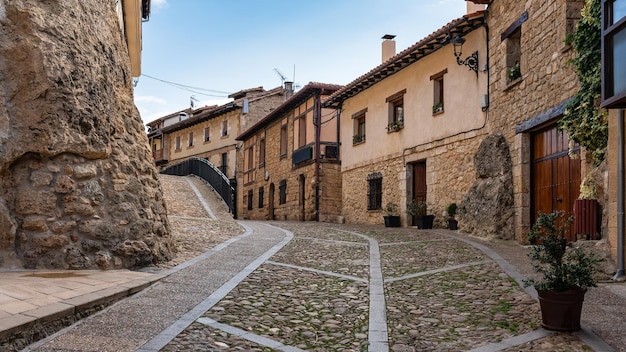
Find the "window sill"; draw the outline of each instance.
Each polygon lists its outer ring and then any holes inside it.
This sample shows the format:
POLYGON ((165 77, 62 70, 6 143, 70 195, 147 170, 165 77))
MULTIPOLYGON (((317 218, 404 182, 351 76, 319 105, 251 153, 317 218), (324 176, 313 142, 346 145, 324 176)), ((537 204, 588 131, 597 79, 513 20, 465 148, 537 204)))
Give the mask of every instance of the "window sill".
POLYGON ((229 136, 227 133, 226 135, 222 135, 221 137, 222 141, 223 139, 227 139, 229 136))
POLYGON ((196 146, 192 145, 190 146, 188 146, 187 149, 192 149, 196 146))
POLYGON ((508 81, 506 86, 504 87, 503 91, 507 91, 517 85, 521 82, 522 82, 523 78, 522 76, 511 81, 508 81))
POLYGON ((443 109, 438 111, 433 112, 432 116, 435 116, 443 114, 445 112, 443 109))
POLYGON ((362 140, 354 142, 356 141, 353 141, 353 146, 363 144, 365 143, 365 139, 362 140))
POLYGON ((182 149, 178 148, 179 149, 175 149, 175 151, 176 153, 181 152, 182 152, 182 149))
POLYGON ((206 140, 202 143, 204 144, 205 144, 205 145, 210 143, 212 141, 208 140, 206 140))
POLYGON ((396 128, 387 128, 387 132, 388 134, 390 133, 394 133, 398 132, 404 128, 402 127, 398 127, 396 128))

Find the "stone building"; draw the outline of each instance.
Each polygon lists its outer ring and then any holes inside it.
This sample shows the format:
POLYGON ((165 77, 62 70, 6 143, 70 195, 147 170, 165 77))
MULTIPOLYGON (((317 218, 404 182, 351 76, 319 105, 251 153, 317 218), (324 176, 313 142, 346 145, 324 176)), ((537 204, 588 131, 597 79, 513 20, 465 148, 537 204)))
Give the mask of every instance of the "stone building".
POLYGON ((236 151, 237 143, 235 137, 281 104, 292 94, 291 85, 284 87, 279 87, 266 91, 261 87, 244 90, 228 96, 234 100, 220 106, 207 106, 196 109, 186 109, 160 118, 147 124, 149 129, 148 136, 156 165, 163 168, 192 157, 204 158, 221 169, 224 174, 231 179, 235 177, 236 169, 236 151))
POLYGON ((340 87, 335 85, 319 83, 309 83, 281 105, 236 138, 243 143, 239 151, 237 180, 238 190, 237 200, 238 218, 251 219, 314 221, 341 222, 341 188, 339 148, 339 116, 335 110, 320 107, 323 101, 340 87))
POLYGON ((396 55, 393 36, 386 35, 382 44, 383 63, 347 85, 330 96, 323 106, 337 109, 341 118, 341 162, 343 214, 346 222, 357 223, 382 224, 385 205, 390 202, 399 205, 403 223, 410 226, 413 220, 405 215, 407 201, 427 202, 429 214, 436 215, 436 224, 442 227, 445 219, 441 214, 448 204, 461 201, 476 178, 473 157, 486 133, 488 78, 485 68, 487 61, 487 32, 481 7, 475 8, 472 4, 469 14, 453 21, 396 55), (455 50, 453 41, 460 45, 455 50))
MULTIPOLYGON (((509 150, 512 176, 513 216, 510 223, 503 224, 508 233, 502 233, 500 237, 514 237, 523 242, 530 226, 539 212, 549 213, 556 209, 570 213, 579 194, 581 176, 586 175, 589 169, 585 160, 585 154, 578 146, 571 144, 566 133, 557 129, 557 122, 563 115, 566 102, 575 95, 578 88, 577 76, 566 62, 575 55, 574 50, 565 44, 565 36, 574 30, 584 4, 583 0, 529 1, 501 0, 489 1, 477 0, 473 3, 488 4, 485 17, 489 30, 489 116, 486 128, 490 136, 503 136, 509 150), (572 154, 580 156, 571 159, 572 154)), ((479 235, 485 232, 485 226, 489 226, 492 215, 478 216, 483 205, 469 199, 483 197, 487 194, 478 190, 465 201, 467 211, 464 223, 471 231, 479 235)), ((478 179, 477 184, 485 181, 478 179)))
MULTIPOLYGON (((133 102, 132 75, 136 68, 131 68, 129 52, 139 53, 141 43, 124 38, 120 26, 140 40, 136 27, 120 25, 113 1, 60 0, 53 3, 15 0, 0 5, 0 67, 2 103, 0 107, 0 261, 3 268, 32 268, 105 269, 141 266, 170 258, 174 249, 171 239, 161 190, 140 116, 133 102)), ((120 1, 117 7, 132 2, 137 6, 124 8, 123 20, 138 23, 148 18, 149 1, 120 1)))

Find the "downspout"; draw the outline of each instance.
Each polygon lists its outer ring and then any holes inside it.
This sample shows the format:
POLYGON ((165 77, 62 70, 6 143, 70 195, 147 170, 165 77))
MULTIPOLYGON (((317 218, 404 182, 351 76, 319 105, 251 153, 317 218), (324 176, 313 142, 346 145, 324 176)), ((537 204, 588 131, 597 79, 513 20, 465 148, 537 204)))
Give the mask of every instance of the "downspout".
POLYGON ((617 154, 617 248, 618 254, 616 274, 612 278, 612 280, 620 280, 624 279, 624 110, 619 109, 617 113, 617 137, 618 141, 617 154))
POLYGON ((320 154, 321 148, 320 144, 321 126, 321 94, 325 90, 321 89, 316 97, 314 108, 314 115, 315 137, 315 176, 315 213, 316 221, 320 220, 319 212, 320 206, 319 194, 320 192, 320 167, 321 163, 320 160, 320 154))

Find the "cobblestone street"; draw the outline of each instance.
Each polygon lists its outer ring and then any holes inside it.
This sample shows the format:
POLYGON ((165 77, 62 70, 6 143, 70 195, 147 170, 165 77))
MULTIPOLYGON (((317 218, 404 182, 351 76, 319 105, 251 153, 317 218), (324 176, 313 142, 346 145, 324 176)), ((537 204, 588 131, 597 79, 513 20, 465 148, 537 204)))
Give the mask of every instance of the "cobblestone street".
MULTIPOLYGON (((164 187, 172 229, 177 239, 178 256, 172 261, 146 271, 170 274, 158 283, 27 349, 37 351, 395 351, 598 351, 623 350, 623 345, 613 344, 613 349, 587 329, 577 333, 553 333, 541 328, 538 302, 520 284, 521 274, 495 251, 476 241, 447 230, 425 230, 304 222, 235 222, 200 179, 163 176, 164 187)), ((499 244, 499 251, 512 255, 505 245, 499 244)))

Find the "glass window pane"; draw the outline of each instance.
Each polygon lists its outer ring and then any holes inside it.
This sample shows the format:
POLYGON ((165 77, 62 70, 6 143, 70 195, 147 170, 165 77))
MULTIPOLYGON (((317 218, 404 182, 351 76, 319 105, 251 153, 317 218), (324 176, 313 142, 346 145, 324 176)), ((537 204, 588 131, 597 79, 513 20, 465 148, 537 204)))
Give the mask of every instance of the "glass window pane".
POLYGON ((613 94, 616 95, 622 93, 626 91, 626 65, 624 64, 626 61, 626 29, 623 29, 614 35, 613 40, 613 87, 613 94))
POLYGON ((626 16, 626 0, 615 0, 613 4, 613 17, 614 23, 618 22, 620 19, 626 16))

